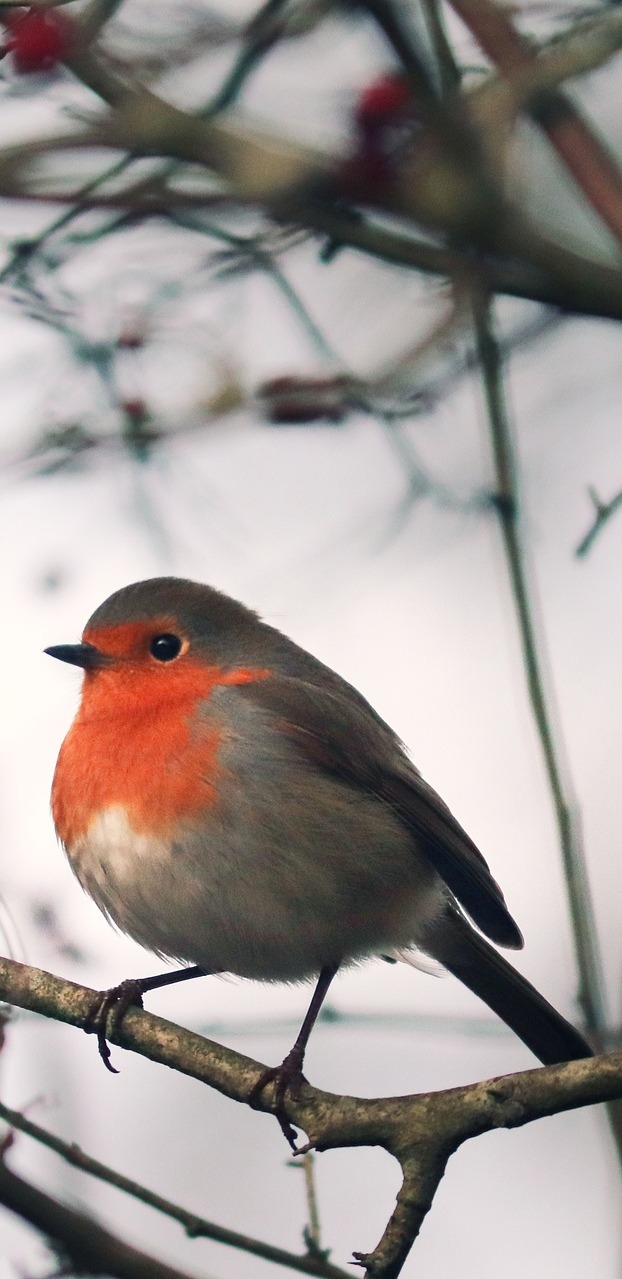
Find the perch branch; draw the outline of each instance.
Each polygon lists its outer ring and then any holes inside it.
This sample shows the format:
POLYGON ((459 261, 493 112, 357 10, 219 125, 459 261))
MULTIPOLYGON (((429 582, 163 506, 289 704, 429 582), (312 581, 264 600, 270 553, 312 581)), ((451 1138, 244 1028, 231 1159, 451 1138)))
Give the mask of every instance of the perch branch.
MULTIPOLYGON (((622 1052, 608 1056, 540 1069, 431 1094, 373 1099, 333 1095, 303 1083, 299 1098, 287 1102, 288 1119, 308 1134, 308 1148, 321 1150, 372 1145, 384 1148, 400 1162, 403 1175, 403 1187, 380 1244, 362 1259, 369 1279, 396 1279, 429 1208, 448 1159, 464 1140, 499 1127, 516 1127, 550 1114, 622 1096, 622 1052)), ((130 1009, 120 1024, 110 1029, 110 1041, 212 1086, 230 1098, 274 1114, 277 1108, 272 1086, 254 1098, 254 1088, 265 1073, 264 1065, 136 1008, 130 1009)), ((0 1000, 84 1028, 98 996, 95 992, 36 969, 5 959, 0 961, 0 1000)))

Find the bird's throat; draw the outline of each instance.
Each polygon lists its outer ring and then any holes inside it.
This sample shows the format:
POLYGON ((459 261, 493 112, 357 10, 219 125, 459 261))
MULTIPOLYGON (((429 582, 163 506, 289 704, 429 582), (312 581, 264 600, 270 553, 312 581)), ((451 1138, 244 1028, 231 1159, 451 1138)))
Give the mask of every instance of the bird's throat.
POLYGON ((60 751, 52 789, 52 811, 59 838, 68 849, 85 834, 101 813, 112 807, 122 807, 136 833, 162 835, 174 827, 181 813, 187 817, 216 802, 217 756, 222 730, 218 720, 209 715, 209 695, 217 681, 206 679, 204 670, 200 680, 189 681, 187 689, 177 688, 175 698, 153 700, 127 696, 116 698, 97 680, 87 694, 60 751))

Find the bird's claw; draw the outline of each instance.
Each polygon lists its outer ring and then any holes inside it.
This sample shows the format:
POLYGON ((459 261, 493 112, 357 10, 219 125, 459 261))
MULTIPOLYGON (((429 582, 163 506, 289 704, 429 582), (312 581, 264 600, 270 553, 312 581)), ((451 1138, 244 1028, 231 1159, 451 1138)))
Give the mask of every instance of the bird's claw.
POLYGON ((301 1085, 306 1082, 302 1069, 302 1055, 294 1048, 279 1066, 266 1068, 252 1089, 249 1098, 249 1104, 255 1108, 260 1095, 266 1086, 271 1083, 275 1085, 274 1096, 275 1107, 274 1113, 282 1131, 294 1155, 299 1154, 296 1130, 289 1121, 285 1108, 286 1095, 289 1091, 291 1099, 295 1101, 299 1100, 301 1085))
POLYGON ((96 1002, 88 1013, 84 1023, 84 1029, 87 1034, 95 1034, 97 1038, 99 1054, 107 1070, 116 1074, 120 1072, 112 1065, 107 1035, 111 1017, 110 1028, 115 1028, 131 1006, 143 1008, 142 996, 143 992, 140 980, 128 979, 116 986, 100 993, 96 1002))

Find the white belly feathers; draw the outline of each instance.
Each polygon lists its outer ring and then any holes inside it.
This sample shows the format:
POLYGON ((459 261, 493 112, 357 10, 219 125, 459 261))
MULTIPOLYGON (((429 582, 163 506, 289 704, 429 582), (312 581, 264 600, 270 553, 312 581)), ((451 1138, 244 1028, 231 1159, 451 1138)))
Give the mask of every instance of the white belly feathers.
POLYGON ((286 804, 260 814, 239 804, 206 829, 191 825, 171 839, 134 831, 124 807, 111 805, 92 820, 87 833, 68 850, 69 861, 81 884, 110 921, 146 948, 162 956, 199 965, 209 971, 225 971, 263 980, 296 981, 315 975, 324 964, 343 962, 416 942, 421 926, 441 909, 444 897, 437 877, 420 857, 408 836, 388 809, 347 793, 337 796, 343 807, 340 823, 334 820, 335 793, 322 805, 322 793, 313 788, 304 825, 286 822, 286 804), (363 843, 368 845, 368 858, 359 857, 363 843))

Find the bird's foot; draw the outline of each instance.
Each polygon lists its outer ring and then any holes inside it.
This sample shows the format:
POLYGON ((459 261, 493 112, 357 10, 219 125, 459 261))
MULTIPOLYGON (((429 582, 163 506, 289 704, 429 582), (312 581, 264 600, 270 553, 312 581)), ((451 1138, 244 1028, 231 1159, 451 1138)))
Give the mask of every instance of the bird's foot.
POLYGON ((304 1052, 296 1043, 290 1052, 279 1066, 267 1068, 252 1089, 248 1103, 255 1108, 260 1095, 268 1084, 275 1084, 274 1095, 275 1108, 274 1112, 282 1131, 294 1154, 298 1154, 297 1133, 288 1118, 285 1108, 286 1095, 289 1093, 291 1099, 295 1101, 299 1100, 301 1085, 306 1081, 302 1071, 304 1052))
POLYGON ((143 1008, 143 999, 144 983, 139 979, 128 979, 114 987, 99 993, 97 1000, 87 1015, 84 1025, 85 1033, 97 1035, 99 1054, 107 1070, 113 1073, 120 1073, 112 1064, 107 1035, 109 1031, 117 1027, 130 1007, 143 1008))
POLYGON ((96 1033, 98 1041, 99 1053, 107 1069, 112 1073, 119 1073, 111 1063, 107 1036, 108 1030, 117 1027, 130 1006, 143 1008, 142 997, 147 992, 178 984, 194 978, 208 975, 205 969, 194 965, 171 972, 138 979, 127 979, 111 989, 101 992, 85 1020, 84 1030, 88 1033, 96 1033))

